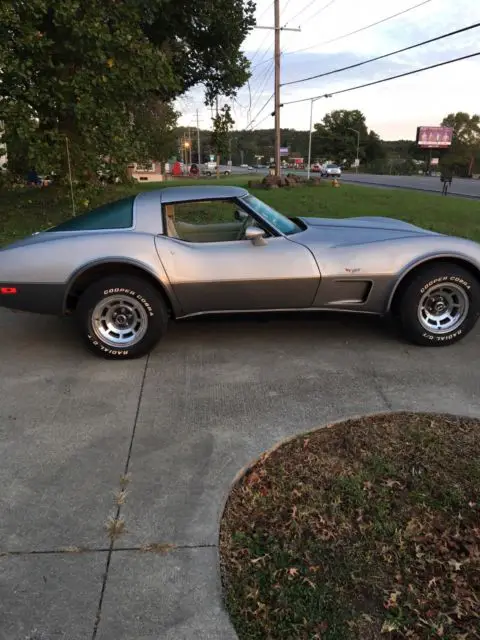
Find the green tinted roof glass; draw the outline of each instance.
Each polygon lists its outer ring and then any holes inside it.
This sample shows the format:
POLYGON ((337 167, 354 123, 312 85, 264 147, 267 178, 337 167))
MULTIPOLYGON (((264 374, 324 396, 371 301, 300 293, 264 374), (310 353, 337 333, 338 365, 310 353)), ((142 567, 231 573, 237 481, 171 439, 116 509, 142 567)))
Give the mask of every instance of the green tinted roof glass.
POLYGON ((77 217, 68 220, 48 230, 49 232, 62 231, 76 231, 91 230, 118 229, 129 228, 133 226, 133 204, 136 196, 133 196, 103 205, 77 217))

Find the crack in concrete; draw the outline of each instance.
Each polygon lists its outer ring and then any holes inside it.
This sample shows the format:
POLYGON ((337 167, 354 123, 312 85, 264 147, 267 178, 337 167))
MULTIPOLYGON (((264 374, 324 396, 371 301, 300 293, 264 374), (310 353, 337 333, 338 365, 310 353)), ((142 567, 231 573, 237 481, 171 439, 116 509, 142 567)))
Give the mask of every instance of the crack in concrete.
POLYGON ((371 364, 371 376, 374 387, 386 407, 389 411, 393 411, 393 407, 385 392, 382 387, 373 362, 371 364))
POLYGON ((70 547, 54 549, 34 550, 22 550, 0 551, 0 559, 4 557, 9 557, 35 555, 80 555, 90 553, 105 553, 130 552, 149 553, 163 555, 179 550, 192 549, 217 548, 218 544, 185 544, 179 545, 166 543, 159 546, 165 546, 165 550, 156 550, 160 543, 147 543, 141 546, 109 547, 70 547))
MULTIPOLYGON (((131 456, 137 425, 144 389, 147 372, 150 359, 150 353, 146 358, 144 370, 137 404, 129 447, 125 464, 123 478, 128 477, 128 473, 131 456)), ((103 576, 102 587, 94 623, 94 626, 91 640, 95 640, 97 636, 98 630, 108 577, 111 560, 116 537, 112 536, 106 562, 105 571, 103 576)), ((115 521, 119 521, 122 504, 118 504, 116 510, 115 521)))

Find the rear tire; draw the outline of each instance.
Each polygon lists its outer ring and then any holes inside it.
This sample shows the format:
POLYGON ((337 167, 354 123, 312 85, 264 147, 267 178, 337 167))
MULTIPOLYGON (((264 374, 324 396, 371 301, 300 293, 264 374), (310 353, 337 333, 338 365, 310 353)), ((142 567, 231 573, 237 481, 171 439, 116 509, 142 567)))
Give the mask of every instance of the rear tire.
POLYGON ((168 322, 168 309, 162 295, 149 283, 138 277, 120 274, 116 276, 110 276, 90 285, 82 295, 77 306, 76 315, 80 332, 88 348, 98 356, 115 360, 139 358, 151 350, 166 331, 168 322))
POLYGON ((461 340, 473 329, 480 314, 480 285, 478 280, 467 270, 455 264, 446 262, 428 265, 415 272, 401 293, 395 305, 398 319, 403 333, 409 341, 422 346, 445 346, 461 340))

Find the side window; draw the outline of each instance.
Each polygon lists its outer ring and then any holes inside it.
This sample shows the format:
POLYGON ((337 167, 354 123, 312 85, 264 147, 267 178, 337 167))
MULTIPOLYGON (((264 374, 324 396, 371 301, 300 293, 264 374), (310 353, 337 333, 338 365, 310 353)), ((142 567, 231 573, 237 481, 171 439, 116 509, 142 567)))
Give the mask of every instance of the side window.
POLYGON ((133 227, 133 210, 135 195, 112 203, 108 203, 74 218, 68 220, 54 227, 46 230, 50 232, 63 231, 76 231, 114 229, 121 229, 133 227))
POLYGON ((221 242, 242 240, 247 226, 256 224, 254 219, 249 216, 237 203, 231 200, 210 200, 169 204, 163 206, 167 235, 178 238, 187 242, 221 242))

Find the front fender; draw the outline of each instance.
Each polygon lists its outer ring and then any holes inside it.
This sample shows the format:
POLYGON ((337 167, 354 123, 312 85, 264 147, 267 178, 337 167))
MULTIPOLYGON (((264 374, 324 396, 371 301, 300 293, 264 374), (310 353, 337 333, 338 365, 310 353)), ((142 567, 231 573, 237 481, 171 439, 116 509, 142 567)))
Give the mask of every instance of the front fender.
POLYGON ((447 261, 451 261, 463 266, 477 274, 480 282, 480 262, 473 257, 462 252, 430 252, 430 253, 417 258, 406 265, 398 275, 394 283, 389 296, 386 308, 386 313, 390 312, 395 295, 406 278, 413 272, 420 267, 429 263, 447 261))

